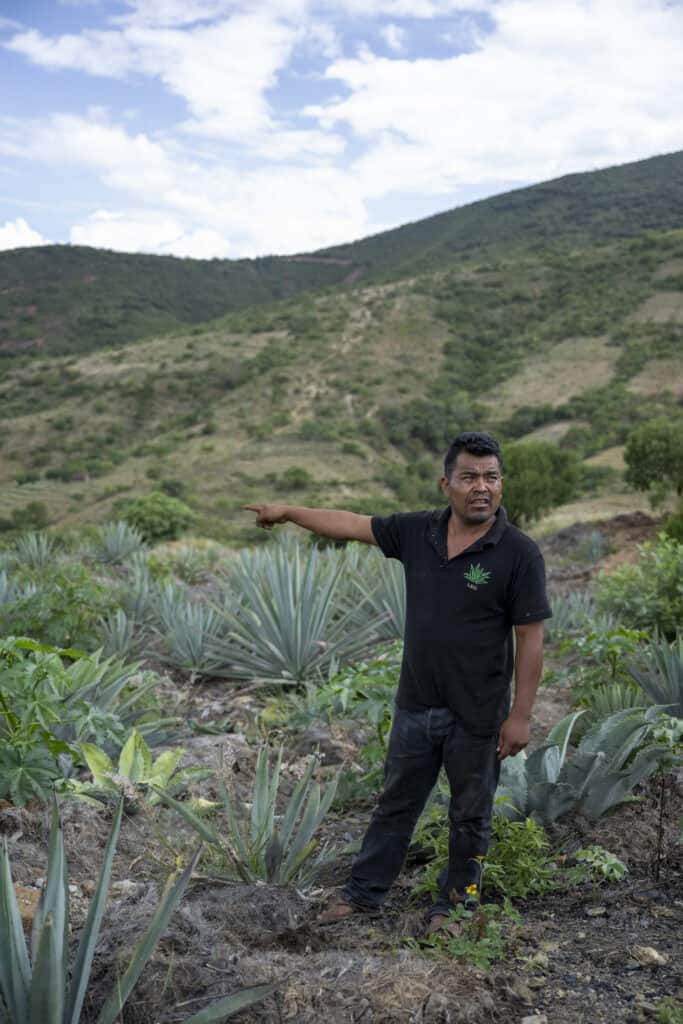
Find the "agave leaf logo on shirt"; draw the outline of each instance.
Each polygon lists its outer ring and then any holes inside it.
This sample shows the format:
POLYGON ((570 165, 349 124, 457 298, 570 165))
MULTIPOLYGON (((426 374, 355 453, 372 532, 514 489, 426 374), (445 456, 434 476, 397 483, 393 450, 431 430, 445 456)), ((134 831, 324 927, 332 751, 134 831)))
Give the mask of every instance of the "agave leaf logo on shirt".
POLYGON ((483 569, 478 562, 476 565, 471 563, 468 569, 464 574, 464 577, 467 582, 470 589, 477 589, 477 586, 485 584, 490 581, 492 573, 483 569))

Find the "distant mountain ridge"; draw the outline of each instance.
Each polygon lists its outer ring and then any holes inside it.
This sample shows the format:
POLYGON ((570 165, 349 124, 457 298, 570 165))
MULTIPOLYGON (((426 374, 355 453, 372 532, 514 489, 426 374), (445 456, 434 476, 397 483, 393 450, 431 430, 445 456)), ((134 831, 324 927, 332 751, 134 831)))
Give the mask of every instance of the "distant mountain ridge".
POLYGON ((597 242, 683 226, 683 151, 598 171, 574 174, 483 200, 354 242, 304 254, 248 260, 194 260, 165 256, 126 254, 74 246, 48 246, 0 252, 0 355, 13 356, 33 352, 46 355, 85 352, 186 328, 250 306, 262 305, 326 287, 345 288, 359 281, 365 284, 446 267, 460 260, 516 248, 531 249, 558 241, 597 242))

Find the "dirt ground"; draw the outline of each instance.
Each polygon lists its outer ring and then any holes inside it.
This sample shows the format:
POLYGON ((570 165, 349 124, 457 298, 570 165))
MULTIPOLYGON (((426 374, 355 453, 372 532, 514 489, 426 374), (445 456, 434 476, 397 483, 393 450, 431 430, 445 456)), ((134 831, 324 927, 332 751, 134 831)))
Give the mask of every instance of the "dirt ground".
MULTIPOLYGON (((679 838, 683 811, 683 775, 679 773, 643 786, 636 799, 596 823, 569 815, 548 831, 554 850, 570 857, 579 847, 598 843, 624 860, 629 872, 622 882, 593 889, 589 882, 518 904, 523 923, 509 926, 508 956, 488 973, 456 960, 406 947, 406 939, 421 935, 427 902, 413 894, 422 866, 409 860, 380 917, 356 916, 333 926, 317 926, 314 916, 329 891, 345 880, 352 858, 348 848, 361 841, 372 807, 360 806, 328 818, 321 836, 338 851, 317 889, 301 892, 292 887, 216 883, 198 873, 120 1017, 122 1024, 179 1024, 210 1002, 246 986, 275 981, 275 995, 233 1017, 236 1021, 299 1024, 484 1024, 488 1022, 562 1024, 653 1021, 655 1004, 665 995, 683 999, 681 940, 683 933, 683 848, 679 838), (661 957, 659 965, 644 965, 642 947, 652 947, 661 957)), ((193 839, 175 817, 163 809, 153 815, 140 813, 123 820, 110 901, 98 946, 83 1024, 91 1023, 153 911, 176 853, 189 851, 193 839)), ((229 735, 195 735, 181 740, 188 761, 217 766, 221 758, 237 800, 250 798, 255 759, 254 744, 245 737, 259 701, 254 692, 238 695, 220 685, 196 686, 188 694, 186 717, 220 718, 227 712, 238 727, 229 735)), ((111 812, 67 800, 62 809, 71 891, 74 942, 85 916, 106 841, 111 812)), ((0 834, 9 840, 14 879, 29 891, 38 889, 44 880, 49 823, 47 811, 34 807, 18 810, 7 805, 0 808, 0 834)), ((327 752, 329 764, 353 762, 363 735, 321 727, 288 742, 286 790, 301 771, 302 758, 319 746, 327 752)), ((541 689, 535 711, 534 746, 568 709, 569 690, 553 685, 541 689)), ((551 560, 565 559, 564 571, 572 567, 572 552, 586 538, 573 535, 546 549, 551 560)), ((654 531, 653 522, 621 524, 632 545, 654 531)), ((611 552, 621 550, 612 531, 611 552)))

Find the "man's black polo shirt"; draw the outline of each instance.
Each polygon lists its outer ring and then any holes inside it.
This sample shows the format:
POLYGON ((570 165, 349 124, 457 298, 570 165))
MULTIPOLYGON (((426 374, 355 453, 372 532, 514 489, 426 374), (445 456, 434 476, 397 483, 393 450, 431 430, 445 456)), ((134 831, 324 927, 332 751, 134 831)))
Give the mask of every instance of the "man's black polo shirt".
POLYGON ((473 731, 482 734, 495 733, 508 712, 514 660, 512 626, 540 621, 551 615, 545 591, 544 560, 536 543, 509 523, 501 506, 489 531, 461 553, 449 560, 447 553, 449 507, 442 511, 427 511, 372 517, 372 531, 384 556, 398 559, 404 564, 407 602, 403 660, 397 697, 398 708, 413 710, 448 706, 473 731))

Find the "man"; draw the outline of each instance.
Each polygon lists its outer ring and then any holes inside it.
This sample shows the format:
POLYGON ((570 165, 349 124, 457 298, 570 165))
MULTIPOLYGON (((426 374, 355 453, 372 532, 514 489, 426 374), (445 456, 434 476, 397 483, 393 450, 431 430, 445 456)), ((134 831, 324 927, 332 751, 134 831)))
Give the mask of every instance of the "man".
POLYGON ((403 561, 406 583, 406 618, 403 659, 386 762, 384 788, 346 887, 330 901, 318 921, 331 924, 357 912, 377 912, 404 862, 414 827, 443 764, 450 784, 449 863, 439 880, 440 893, 430 912, 428 933, 447 926, 451 912, 459 902, 476 904, 490 836, 494 796, 502 760, 521 751, 529 741, 529 720, 543 665, 543 620, 551 615, 545 592, 544 562, 536 544, 509 523, 502 505, 503 464, 498 443, 488 434, 467 432, 456 437, 446 455, 440 485, 449 505, 443 510, 370 517, 349 512, 277 505, 249 505, 261 527, 289 521, 322 536, 377 544, 385 555, 403 561), (510 709, 510 685, 514 661, 515 698, 510 709))

